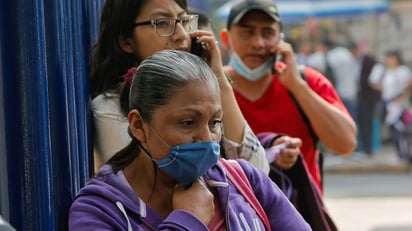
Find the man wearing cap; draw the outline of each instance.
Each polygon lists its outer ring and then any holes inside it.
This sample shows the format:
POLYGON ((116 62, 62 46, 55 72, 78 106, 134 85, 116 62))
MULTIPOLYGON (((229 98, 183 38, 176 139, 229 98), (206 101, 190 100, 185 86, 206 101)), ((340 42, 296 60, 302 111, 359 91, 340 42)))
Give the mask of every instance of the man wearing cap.
MULTIPOLYGON (((261 143, 267 147, 278 143, 276 133, 301 138, 303 142, 301 150, 305 162, 319 190, 322 191, 321 176, 318 163, 319 153, 316 147, 316 138, 320 139, 327 148, 335 153, 344 154, 351 153, 356 146, 356 126, 333 86, 324 76, 315 70, 307 67, 303 70, 305 80, 301 77, 291 45, 281 39, 282 22, 275 4, 271 1, 255 0, 244 0, 233 6, 228 17, 227 26, 221 33, 221 38, 223 45, 230 53, 231 57, 227 69, 228 76, 232 79, 236 98, 241 109, 252 129, 256 134, 271 132, 270 139, 265 135, 265 142, 261 143), (297 102, 302 110, 300 113, 297 102), (307 116, 305 121, 303 114, 307 116), (281 56, 282 62, 278 61, 281 56)), ((285 169, 277 159, 294 157, 284 156, 280 153, 272 164, 281 169, 285 169)))

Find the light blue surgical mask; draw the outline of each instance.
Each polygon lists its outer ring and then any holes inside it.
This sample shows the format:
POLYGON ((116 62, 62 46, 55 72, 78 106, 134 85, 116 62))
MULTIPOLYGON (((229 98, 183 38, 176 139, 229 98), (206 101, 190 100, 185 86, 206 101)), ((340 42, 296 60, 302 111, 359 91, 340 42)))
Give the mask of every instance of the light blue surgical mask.
POLYGON ((235 71, 242 76, 251 81, 255 81, 261 78, 269 71, 270 71, 273 66, 274 62, 274 56, 270 57, 267 61, 258 67, 252 70, 245 65, 240 58, 236 53, 233 53, 229 62, 229 67, 230 65, 233 69, 235 71))
POLYGON ((161 170, 181 184, 185 188, 190 187, 192 183, 209 170, 212 166, 216 164, 220 155, 220 147, 219 143, 215 141, 190 143, 173 146, 169 145, 151 128, 154 133, 170 148, 170 152, 164 159, 154 160, 157 165, 161 170))

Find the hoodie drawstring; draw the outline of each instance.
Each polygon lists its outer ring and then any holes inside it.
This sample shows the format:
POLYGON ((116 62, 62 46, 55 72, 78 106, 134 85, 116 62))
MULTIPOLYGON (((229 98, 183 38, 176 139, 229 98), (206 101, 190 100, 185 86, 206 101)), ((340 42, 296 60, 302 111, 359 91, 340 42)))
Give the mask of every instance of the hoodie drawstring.
POLYGON ((131 225, 129 220, 127 214, 123 205, 120 201, 117 201, 116 204, 120 211, 122 212, 126 219, 128 225, 128 229, 126 230, 131 231, 132 231, 131 225))

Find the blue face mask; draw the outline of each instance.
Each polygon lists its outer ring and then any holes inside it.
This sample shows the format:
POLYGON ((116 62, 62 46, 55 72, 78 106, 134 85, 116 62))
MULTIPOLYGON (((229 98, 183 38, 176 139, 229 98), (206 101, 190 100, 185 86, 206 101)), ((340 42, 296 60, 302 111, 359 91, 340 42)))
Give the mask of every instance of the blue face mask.
POLYGON ((165 158, 155 161, 159 168, 168 175, 172 177, 186 188, 190 186, 193 182, 201 176, 214 165, 216 164, 220 155, 220 146, 217 142, 214 141, 210 142, 201 142, 185 144, 175 146, 171 147, 171 151, 165 158))
POLYGON ((260 66, 252 70, 245 65, 240 58, 236 53, 233 53, 229 62, 229 67, 230 65, 233 69, 233 70, 240 74, 242 76, 251 81, 255 81, 261 78, 273 67, 274 61, 274 56, 273 56, 260 66))
POLYGON ((150 125, 153 132, 170 148, 170 152, 165 158, 158 160, 154 160, 160 169, 168 175, 177 181, 186 188, 190 186, 193 182, 201 176, 213 166, 216 164, 220 155, 220 147, 219 143, 215 141, 207 142, 200 142, 177 145, 172 147, 165 142, 150 125))

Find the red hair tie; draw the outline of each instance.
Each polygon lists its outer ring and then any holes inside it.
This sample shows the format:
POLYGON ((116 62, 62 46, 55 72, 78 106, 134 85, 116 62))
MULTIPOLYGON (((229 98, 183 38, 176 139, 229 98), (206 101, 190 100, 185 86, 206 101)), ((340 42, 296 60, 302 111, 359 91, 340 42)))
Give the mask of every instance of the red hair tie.
POLYGON ((133 68, 129 68, 126 74, 125 73, 122 77, 125 85, 130 88, 130 87, 132 83, 132 81, 137 70, 137 67, 131 67, 133 68))

